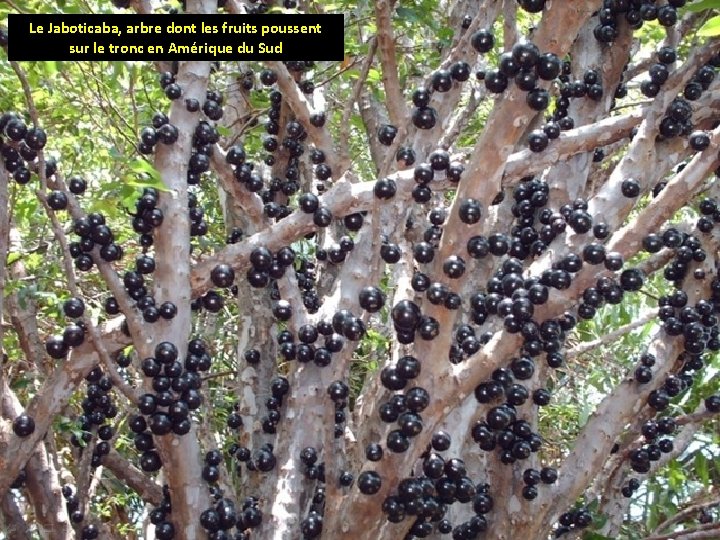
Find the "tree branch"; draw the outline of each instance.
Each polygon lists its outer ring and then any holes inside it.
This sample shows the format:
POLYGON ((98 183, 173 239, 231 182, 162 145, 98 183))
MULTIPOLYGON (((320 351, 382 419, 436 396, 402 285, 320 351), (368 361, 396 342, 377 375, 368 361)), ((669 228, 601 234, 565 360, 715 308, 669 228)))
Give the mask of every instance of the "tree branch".
MULTIPOLYGON (((632 80, 637 76, 647 72, 651 65, 657 62, 657 58, 656 51, 653 51, 650 56, 641 59, 634 64, 630 65, 625 71, 624 76, 626 83, 632 80)), ((705 14, 701 12, 688 12, 681 21, 676 31, 681 36, 685 36, 705 14)), ((660 47, 668 45, 677 46, 671 43, 669 34, 660 45, 660 47)))
MULTIPOLYGON (((4 311, 5 283, 6 265, 8 253, 10 226, 10 210, 8 198, 9 174, 3 165, 0 165, 0 319, 4 311)), ((4 347, 3 330, 2 325, 0 325, 0 362, 4 363, 3 359, 6 352, 4 347)), ((4 377, 4 369, 0 365, 0 385, 4 377)))
POLYGON ((517 8, 517 2, 513 0, 503 0, 503 31, 504 51, 510 51, 515 43, 517 43, 518 39, 517 18, 516 14, 517 8))
MULTIPOLYGON (((621 451, 613 455, 601 473, 597 475, 593 487, 590 491, 590 500, 594 499, 596 495, 600 494, 600 501, 599 512, 608 517, 607 521, 599 533, 609 537, 617 537, 622 526, 624 518, 630 506, 632 499, 623 496, 621 491, 624 483, 630 473, 626 465, 626 453, 621 451)), ((694 424, 686 423, 675 434, 673 442, 673 448, 671 452, 662 454, 659 460, 651 463, 650 476, 655 474, 673 460, 685 452, 694 439, 697 428, 694 424)), ((647 417, 644 410, 637 418, 643 421, 634 421, 629 430, 635 433, 647 417)))
POLYGON ((0 500, 0 510, 3 520, 3 531, 7 533, 10 540, 32 540, 32 536, 29 527, 22 514, 12 493, 6 492, 0 500))
MULTIPOLYGON (((187 174, 193 135, 198 119, 198 114, 186 110, 183 99, 172 102, 169 116, 170 123, 178 129, 178 141, 170 146, 158 145, 155 156, 155 166, 169 192, 160 194, 159 204, 164 216, 162 225, 155 230, 155 250, 156 270, 154 274, 154 296, 157 302, 171 301, 178 307, 177 315, 170 321, 159 321, 153 325, 152 343, 136 344, 143 356, 153 356, 153 347, 164 340, 177 346, 181 358, 185 357, 192 327, 190 303, 191 299, 190 278, 190 228, 188 212, 187 174)), ((173 504, 172 520, 182 540, 198 540, 206 535, 197 517, 209 504, 207 490, 202 480, 200 449, 194 425, 188 434, 181 436, 171 434, 156 438, 156 444, 161 457, 173 504)), ((201 102, 205 99, 210 68, 210 62, 181 62, 176 79, 186 99, 194 98, 201 102)), ((214 13, 218 4, 212 0, 197 0, 191 12, 214 13)))
MULTIPOLYGON (((41 440, 34 450, 25 466, 27 494, 34 511, 35 517, 43 538, 50 540, 70 540, 72 536, 72 531, 59 484, 56 470, 53 463, 49 459, 44 445, 41 440)), ((2 416, 12 420, 24 411, 15 393, 9 388, 5 387, 2 396, 2 402, 0 406, 2 416)), ((9 491, 6 496, 11 496, 9 491)))
MULTIPOLYGON (((48 186, 45 170, 45 163, 43 150, 39 150, 39 175, 41 183, 41 190, 36 191, 36 195, 42 204, 50 220, 54 235, 60 245, 63 264, 69 290, 77 299, 82 297, 75 275, 67 239, 54 211, 48 206, 46 193, 48 186)), ((82 318, 87 328, 88 335, 113 383, 132 403, 136 402, 139 394, 122 379, 103 344, 102 336, 90 318, 86 316, 82 318)), ((17 62, 9 62, 21 83, 34 125, 39 128, 39 115, 32 96, 30 87, 26 75, 17 62)), ((124 293, 119 300, 122 306, 127 308, 126 312, 130 329, 142 336, 141 326, 138 322, 137 317, 130 317, 130 308, 124 302, 124 293)), ((68 196, 68 202, 71 210, 75 210, 76 217, 80 216, 79 207, 73 195, 68 193, 67 189, 60 179, 60 184, 68 196)), ((114 290, 119 290, 119 279, 115 276, 115 280, 106 279, 109 285, 115 285, 114 290)), ((96 246, 94 261, 100 261, 98 248, 96 246)), ((110 275, 106 264, 101 264, 105 271, 104 275, 110 275)))
MULTIPOLYGON (((477 198, 486 209, 500 189, 505 161, 512 151, 519 137, 534 115, 526 106, 523 93, 516 87, 506 93, 505 99, 497 103, 476 146, 452 207, 439 248, 434 256, 437 263, 429 274, 436 276, 444 276, 439 268, 447 257, 457 252, 458 246, 463 246, 472 229, 460 222, 457 207, 466 197, 477 198), (511 123, 506 118, 514 118, 511 123)), ((342 515, 354 517, 346 525, 349 529, 365 531, 369 539, 380 529, 372 506, 388 494, 408 466, 418 458, 435 427, 459 401, 471 392, 474 385, 465 392, 459 391, 458 382, 464 387, 469 379, 476 380, 479 365, 467 360, 464 365, 474 365, 473 375, 464 380, 455 377, 461 366, 451 366, 449 370, 446 362, 424 363, 423 369, 415 384, 427 389, 431 396, 448 396, 449 400, 434 399, 423 414, 426 427, 416 438, 412 448, 401 457, 389 456, 374 466, 384 480, 380 491, 375 497, 347 496, 339 510, 342 515)), ((535 42, 541 50, 552 50, 561 56, 568 50, 579 29, 600 2, 588 1, 565 4, 552 3, 546 11, 535 42), (561 27, 565 30, 561 34, 556 31, 561 27)), ((415 343, 415 355, 422 358, 444 358, 448 350, 455 313, 429 306, 424 315, 433 317, 440 323, 441 333, 428 346, 422 343, 415 343)), ((517 346, 518 338, 514 336, 500 343, 494 338, 488 345, 494 359, 487 364, 495 364, 517 346)), ((458 284, 451 282, 450 287, 457 288, 458 284)), ((478 228, 473 226, 472 232, 477 234, 478 228)))
POLYGON ((216 145, 211 156, 211 164, 219 179, 222 187, 230 196, 234 204, 238 206, 239 214, 251 222, 256 230, 264 229, 269 223, 263 212, 263 206, 261 198, 255 193, 253 193, 244 188, 235 178, 231 168, 225 159, 226 153, 221 149, 219 145, 216 145))
POLYGON ((103 466, 112 473, 119 480, 123 482, 130 488, 134 490, 144 501, 158 507, 162 503, 163 497, 162 488, 154 481, 139 469, 119 454, 115 449, 111 449, 110 453, 103 457, 103 466))
POLYGON ((403 126, 407 123, 408 114, 400 83, 396 58, 395 40, 391 18, 391 0, 375 0, 375 12, 377 32, 376 36, 377 48, 382 68, 382 80, 386 96, 387 108, 391 123, 397 127, 403 126))
MULTIPOLYGON (((698 67, 706 62, 720 47, 720 43, 711 43, 693 52, 684 65, 672 74, 650 108, 645 111, 645 117, 627 152, 614 170, 606 183, 589 203, 588 213, 595 218, 604 221, 613 230, 620 226, 634 205, 635 199, 617 197, 623 181, 628 178, 635 178, 639 180, 644 192, 652 188, 644 182, 646 178, 645 172, 648 164, 655 156, 655 141, 660 122, 669 104, 692 76, 698 67)), ((573 245, 579 242, 578 235, 569 235, 568 244, 573 245)))
MULTIPOLYGON (((72 351, 68 359, 57 367, 51 378, 47 380, 26 408, 26 413, 35 419, 35 431, 30 436, 21 438, 7 432, 0 431, 0 469, 3 473, 0 477, 0 495, 4 494, 27 461, 36 445, 45 435, 55 417, 67 404, 72 394, 82 382, 91 369, 97 365, 98 357, 88 343, 72 351)), ((127 339, 120 329, 121 320, 117 318, 106 323, 103 334, 106 349, 117 350, 127 344, 127 339)), ((3 390, 0 395, 7 390, 3 390)))
POLYGON ((658 524, 657 526, 652 534, 658 534, 662 531, 674 525, 681 523, 687 519, 695 517, 700 511, 720 506, 720 497, 716 496, 708 498, 708 494, 703 493, 702 500, 698 501, 697 498, 690 504, 687 505, 671 517, 658 524))
POLYGON ((269 67, 277 73, 277 84, 285 100, 295 115, 297 120, 301 123, 307 132, 310 140, 314 143, 316 147, 324 152, 326 159, 326 163, 332 168, 332 177, 335 181, 346 171, 350 164, 349 160, 343 159, 336 154, 333 147, 333 142, 328 131, 325 127, 319 128, 310 123, 310 107, 307 100, 301 92, 292 76, 282 62, 268 62, 269 67))
POLYGON ((586 342, 582 342, 566 352, 566 359, 570 360, 576 357, 594 349, 613 342, 619 338, 643 326, 656 318, 658 312, 657 308, 653 308, 637 316, 635 320, 611 332, 606 334, 595 340, 586 342))
POLYGON ((644 540, 712 540, 717 539, 720 528, 720 522, 713 523, 702 525, 692 528, 674 532, 669 534, 661 535, 655 535, 647 536, 644 540))
POLYGON ((376 53, 378 45, 377 38, 371 38, 367 55, 363 61, 358 78, 355 82, 350 99, 345 104, 340 125, 344 127, 339 134, 338 153, 343 160, 350 160, 349 149, 349 140, 351 132, 350 123, 350 119, 355 105, 359 99, 366 81, 376 53))

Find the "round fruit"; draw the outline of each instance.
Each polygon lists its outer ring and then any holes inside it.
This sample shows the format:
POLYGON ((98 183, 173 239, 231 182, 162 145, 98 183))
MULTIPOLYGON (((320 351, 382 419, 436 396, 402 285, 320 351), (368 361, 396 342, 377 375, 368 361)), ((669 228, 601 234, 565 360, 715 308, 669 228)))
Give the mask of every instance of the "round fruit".
POLYGON ((428 130, 433 128, 437 122, 437 113, 435 109, 431 107, 421 107, 414 109, 412 116, 413 125, 419 129, 428 130))
POLYGON ((484 29, 480 29, 472 35, 471 39, 471 43, 473 47, 477 52, 482 53, 487 53, 491 51, 494 45, 494 37, 491 31, 484 29))
POLYGON ((468 224, 475 224, 480 220, 482 213, 480 202, 471 198, 461 201, 459 208, 459 215, 462 222, 468 224))
POLYGON ((637 197, 640 193, 640 186, 637 180, 631 178, 623 180, 621 188, 623 196, 629 198, 633 198, 637 197))
POLYGON ((66 209, 68 202, 67 195, 63 191, 55 190, 51 191, 47 197, 48 206, 52 209, 57 211, 66 209))
POLYGON ((232 286, 235 278, 235 271, 227 264, 218 264, 211 272, 211 280, 216 287, 225 288, 232 286))
POLYGON ((359 303, 362 308, 370 313, 374 313, 380 310, 383 306, 385 302, 385 294, 376 287, 370 286, 366 286, 359 292, 359 303))
POLYGON ((382 199, 390 199, 395 196, 397 189, 396 184, 394 180, 389 178, 385 178, 377 181, 374 187, 374 193, 377 198, 382 199))
POLYGON ((31 435, 35 430, 35 422, 33 418, 25 413, 19 414, 19 416, 15 418, 12 425, 13 431, 17 436, 22 437, 26 437, 31 435))
POLYGON ((372 495, 376 493, 380 490, 382 483, 381 478, 377 472, 373 471, 362 471, 358 477, 357 485, 361 493, 368 495, 372 495))
POLYGON ((689 142, 692 149, 699 152, 705 150, 709 146, 710 142, 710 138, 706 132, 700 131, 696 131, 690 134, 689 142))
POLYGON ((73 318, 77 318, 82 317, 85 308, 83 300, 79 298, 70 298, 64 302, 63 307, 64 314, 68 317, 73 318))
POLYGON ((55 359, 60 359, 64 358, 67 354, 67 347, 62 336, 52 336, 47 340, 45 345, 46 351, 48 355, 55 359))

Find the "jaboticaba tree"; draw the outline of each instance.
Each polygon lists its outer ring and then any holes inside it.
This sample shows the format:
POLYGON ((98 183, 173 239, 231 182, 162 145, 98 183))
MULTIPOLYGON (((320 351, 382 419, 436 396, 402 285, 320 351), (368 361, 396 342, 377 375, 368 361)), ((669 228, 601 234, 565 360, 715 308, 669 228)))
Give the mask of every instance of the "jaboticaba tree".
MULTIPOLYGON (((389 2, 316 4, 199 0, 159 3, 115 0, 92 7, 99 13, 164 13, 179 29, 194 24, 193 13, 239 15, 223 32, 250 33, 248 13, 344 13, 345 61, 190 61, 143 63, 0 63, 0 328, 3 352, 0 382, 0 538, 85 539, 279 540, 514 539, 695 539, 720 537, 718 448, 720 305, 719 246, 720 41, 715 1, 635 0, 389 2)), ((0 5, 0 19, 17 12, 87 12, 85 3, 25 1, 0 5)), ((10 35, 1 26, 0 45, 6 50, 10 35)))

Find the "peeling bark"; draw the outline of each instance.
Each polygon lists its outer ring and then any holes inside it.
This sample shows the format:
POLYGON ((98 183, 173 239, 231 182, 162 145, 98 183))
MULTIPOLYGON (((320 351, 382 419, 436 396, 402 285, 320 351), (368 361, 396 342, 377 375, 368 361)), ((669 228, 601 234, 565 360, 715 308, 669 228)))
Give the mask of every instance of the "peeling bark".
MULTIPOLYGON (((436 358, 440 360, 424 369, 415 383, 427 389, 432 396, 453 396, 452 403, 435 399, 422 415, 426 420, 426 429, 416 437, 412 448, 400 458, 390 455, 375 466, 383 479, 381 491, 373 497, 355 496, 347 497, 340 509, 340 513, 353 518, 337 529, 330 529, 332 535, 350 531, 363 531, 361 538, 373 538, 379 527, 377 517, 377 504, 397 483, 404 469, 413 464, 423 449, 436 424, 460 401, 471 392, 459 392, 450 381, 455 380, 455 366, 449 366, 442 360, 448 348, 452 324, 452 315, 445 309, 427 309, 426 314, 440 321, 441 333, 428 347, 416 343, 416 354, 421 358, 436 358)), ((499 190, 506 158, 510 155, 520 135, 532 117, 527 111, 524 101, 520 102, 520 92, 514 89, 507 92, 505 99, 497 103, 464 174, 465 180, 461 183, 456 201, 469 197, 478 198, 486 209, 499 190), (507 117, 516 118, 515 122, 505 122, 507 117)), ((570 45, 570 38, 592 11, 595 2, 579 2, 571 7, 553 4, 546 12, 536 42, 542 50, 553 50, 561 55, 570 45), (551 35, 551 29, 561 25, 567 29, 563 36, 551 35)), ((436 258, 441 263, 467 240, 467 228, 460 223, 456 209, 453 205, 436 258)), ((501 344, 490 342, 510 353, 511 346, 517 343, 517 339, 507 339, 501 344)), ((435 266, 431 275, 442 275, 435 266)), ((410 524, 404 524, 393 528, 406 527, 410 524)), ((498 358, 504 356, 494 351, 498 358)))
MULTIPOLYGON (((600 472, 608 471, 607 452, 628 425, 634 427, 648 412, 643 403, 652 386, 640 387, 625 379, 599 406, 564 463, 560 484, 543 492, 533 504, 519 499, 520 466, 503 466, 496 455, 482 452, 469 441, 468 430, 484 411, 474 401, 473 388, 516 353, 522 340, 493 321, 483 329, 499 330, 482 350, 458 366, 445 362, 455 323, 461 320, 454 312, 424 304, 423 311, 441 322, 441 334, 433 343, 394 344, 382 365, 392 365, 403 353, 420 357, 424 370, 414 384, 427 388, 434 399, 423 414, 425 428, 406 455, 389 455, 373 466, 362 459, 367 441, 383 442, 388 426, 377 422, 377 407, 388 394, 376 376, 369 377, 343 439, 333 438, 334 406, 324 391, 334 379, 347 379, 355 344, 347 342, 330 367, 320 369, 312 363, 276 365, 275 327, 268 291, 256 291, 241 282, 238 295, 236 396, 245 425, 236 442, 251 449, 272 440, 278 461, 272 473, 249 472, 237 494, 258 495, 264 514, 263 524, 252 535, 281 540, 298 539, 299 524, 307 512, 315 483, 303 478, 299 452, 308 445, 318 449, 326 466, 327 494, 324 537, 390 540, 406 533, 411 519, 398 526, 386 523, 378 504, 404 477, 414 473, 431 434, 441 427, 452 434, 451 454, 464 458, 474 479, 486 473, 493 486, 493 496, 507 503, 491 515, 487 540, 544 539, 558 514, 574 501, 600 472), (276 437, 262 433, 257 418, 271 378, 286 370, 291 383, 276 437), (374 498, 338 489, 337 475, 347 467, 357 476, 359 463, 380 470, 384 487, 374 498), (262 351, 261 366, 243 366, 243 353, 251 346, 262 351)), ((573 55, 577 76, 588 67, 603 67, 605 95, 601 102, 572 106, 571 114, 581 126, 565 133, 540 155, 522 148, 524 137, 542 118, 525 105, 524 94, 514 87, 499 98, 475 147, 459 154, 468 163, 460 186, 437 180, 434 204, 441 204, 446 190, 458 190, 431 273, 463 295, 486 282, 494 269, 490 263, 469 262, 470 271, 459 281, 447 282, 439 268, 447 257, 462 252, 469 235, 505 228, 512 200, 490 209, 489 204, 501 189, 512 187, 522 176, 542 173, 551 186, 553 208, 584 193, 592 193, 591 214, 616 229, 626 221, 634 203, 619 197, 619 183, 629 175, 642 175, 645 190, 690 153, 681 140, 657 143, 657 125, 668 103, 717 47, 715 43, 697 52, 672 77, 649 107, 635 107, 631 114, 605 118, 632 39, 625 27, 613 49, 597 48, 589 17, 602 3, 598 0, 579 0, 572 2, 549 2, 533 39, 543 51, 573 55), (609 174, 593 174, 591 151, 600 145, 618 150, 637 125, 639 131, 622 160, 609 174), (461 223, 456 207, 468 196, 482 201, 486 220, 473 229, 461 223)), ((346 129, 336 154, 329 131, 309 124, 312 104, 298 89, 295 78, 280 62, 271 63, 284 97, 280 126, 293 114, 305 126, 310 140, 327 154, 336 185, 320 199, 337 219, 351 212, 370 211, 363 229, 356 237, 357 246, 341 268, 328 265, 321 288, 329 291, 318 316, 308 316, 293 275, 278 280, 278 290, 295 308, 288 329, 330 317, 341 308, 357 309, 357 294, 362 285, 378 282, 384 270, 378 254, 381 232, 400 244, 405 258, 393 268, 394 301, 415 296, 409 284, 414 265, 411 252, 412 239, 403 229, 406 216, 421 217, 421 207, 410 209, 410 192, 415 184, 412 170, 393 172, 395 151, 400 144, 411 145, 422 162, 434 148, 454 145, 484 96, 479 91, 453 119, 451 113, 465 97, 459 85, 444 95, 434 94, 432 104, 446 124, 424 132, 411 129, 399 79, 392 20, 393 0, 377 0, 375 8, 378 30, 342 118, 346 129), (395 178, 399 192, 391 204, 376 200, 372 182, 361 183, 350 167, 347 124, 357 100, 369 136, 370 152, 380 176, 395 178), (381 63, 390 121, 401 130, 390 149, 379 145, 373 136, 386 117, 382 106, 363 89, 376 49, 381 63)), ((112 266, 100 264, 101 275, 120 301, 138 352, 150 356, 157 342, 172 341, 183 354, 192 330, 190 299, 211 289, 210 269, 224 261, 240 272, 248 267, 250 251, 259 246, 278 249, 317 229, 310 216, 297 212, 274 224, 263 215, 262 198, 246 190, 235 181, 219 145, 211 161, 220 182, 226 225, 241 222, 247 238, 191 265, 186 178, 192 135, 198 118, 179 101, 171 106, 170 121, 181 133, 176 146, 158 146, 155 164, 169 190, 159 197, 165 220, 156 235, 155 298, 173 301, 180 310, 175 319, 154 324, 149 336, 112 266)), ((91 330, 96 347, 77 348, 65 364, 57 368, 27 409, 37 420, 36 434, 20 441, 10 433, 7 421, 0 421, 0 494, 4 494, 2 509, 7 519, 24 518, 6 488, 26 460, 30 479, 28 485, 34 506, 57 494, 57 484, 31 475, 34 468, 53 470, 41 439, 89 370, 101 360, 132 403, 135 396, 108 361, 109 355, 130 341, 119 333, 119 318, 100 333, 91 330)), ((206 537, 197 517, 210 503, 201 475, 201 449, 214 443, 211 433, 194 430, 186 436, 157 438, 173 503, 172 518, 181 540, 206 537)), ((705 185, 706 176, 716 165, 720 128, 714 130, 711 149, 696 156, 645 209, 612 236, 606 246, 628 258, 638 252, 643 235, 661 225, 705 185)), ((468 41, 476 28, 492 25, 502 9, 506 50, 517 40, 514 0, 491 0, 481 4, 460 0, 448 4, 454 25, 466 10, 476 15, 469 29, 454 40, 440 66, 476 57, 468 41)), ((104 465, 151 504, 163 499, 160 486, 113 451, 104 465)), ((597 267, 578 273, 570 290, 553 292, 550 302, 537 311, 539 322, 573 308, 582 290, 598 277, 597 267)), ((178 78, 185 97, 203 101, 210 67, 206 62, 181 63, 178 78)), ((616 498, 623 471, 617 466, 607 486, 593 485, 612 517, 607 527, 616 534, 626 510, 616 498)), ((673 371, 679 345, 658 333, 656 377, 673 371)), ((653 312, 607 335, 569 351, 570 357, 604 344, 648 322, 653 312)), ((580 247, 579 239, 571 235, 566 245, 528 265, 527 274, 537 275, 565 250, 580 247)), ((709 123, 716 121, 718 94, 710 92, 697 103, 708 108, 709 123)), ((190 12, 215 10, 215 0, 188 0, 190 12)), ((29 359, 37 330, 17 331, 29 359)), ((657 271, 668 261, 668 252, 650 258, 642 268, 657 271)), ((709 538, 715 527, 680 532, 686 538, 709 538)), ((471 510, 454 506, 449 512, 454 522, 468 518, 471 510)), ((228 0, 225 9, 236 14, 246 11, 244 1, 228 0)), ((547 372, 541 367, 527 385, 531 389, 543 384, 547 372)), ((83 496, 91 494, 102 472, 101 468, 83 486, 83 496)), ((62 522, 61 511, 37 518, 40 523, 62 522)), ((537 425, 530 403, 518 415, 537 425)), ((151 11, 150 2, 133 2, 139 12, 151 11)), ((692 432, 687 426, 677 438, 689 443, 692 432)), ((73 199, 70 207, 73 217, 82 211, 73 199)), ((322 231, 328 242, 339 227, 322 231)), ((88 472, 89 447, 80 471, 88 472)), ((626 434, 622 441, 627 449, 635 442, 626 434)), ((5 398, 10 392, 6 381, 0 381, 5 398)), ((538 455, 522 465, 539 463, 538 455)))
MULTIPOLYGON (((10 227, 10 211, 8 197, 8 193, 9 175, 5 167, 0 165, 0 319, 2 319, 4 312, 5 282, 6 264, 8 254, 10 227)), ((5 351, 2 325, 0 325, 0 362, 4 363, 3 358, 5 351)), ((4 370, 0 364, 0 384, 3 384, 4 376, 4 370)))
POLYGON ((125 459, 114 448, 110 453, 103 458, 103 466, 111 472, 118 479, 126 483, 128 487, 132 489, 145 501, 155 506, 159 506, 163 499, 162 487, 155 482, 143 472, 125 459))
MULTIPOLYGON (((614 91, 620 81, 632 41, 632 33, 627 24, 622 24, 618 29, 620 36, 611 48, 598 47, 593 32, 597 22, 591 19, 582 29, 571 50, 571 54, 575 79, 582 79, 582 74, 589 69, 595 69, 601 75, 601 83, 604 91, 603 96, 599 101, 587 100, 572 100, 568 112, 569 116, 573 118, 576 126, 591 125, 606 117, 614 100, 614 91)), ((592 147, 587 153, 577 154, 566 161, 553 165, 543 176, 543 180, 548 183, 550 190, 548 207, 559 208, 562 204, 580 197, 585 188, 593 160, 592 147)))
MULTIPOLYGON (((45 446, 41 441, 36 447, 25 466, 26 476, 25 484, 29 501, 33 509, 38 528, 43 539, 50 540, 69 540, 74 537, 58 481, 57 472, 53 463, 49 461, 45 446)), ((23 411, 22 407, 16 396, 9 387, 4 387, 2 396, 1 411, 3 416, 11 420, 20 415, 23 411)), ((11 496, 11 492, 7 492, 7 496, 11 496)))
POLYGON ((306 99, 300 91, 292 76, 281 62, 269 62, 268 64, 276 73, 278 77, 277 84, 284 98, 298 120, 304 127, 310 139, 317 147, 325 153, 326 161, 332 170, 332 177, 335 181, 346 171, 350 164, 349 160, 340 158, 336 155, 331 137, 326 129, 313 126, 310 121, 311 108, 306 99))
MULTIPOLYGON (((32 453, 33 449, 44 437, 54 418, 67 404, 72 394, 80 385, 89 371, 97 365, 99 359, 87 344, 72 351, 67 361, 56 368, 53 374, 44 384, 25 409, 26 413, 34 418, 36 427, 33 434, 21 439, 10 432, 0 431, 0 470, 4 471, 0 478, 0 494, 4 494, 32 453)), ((126 338, 119 329, 121 321, 116 319, 106 324, 104 334, 107 349, 121 348, 119 343, 126 343, 126 338)))
POLYGON ((388 112, 392 124, 398 127, 404 125, 407 120, 408 114, 403 96, 399 79, 396 55, 394 32, 392 27, 391 14, 394 3, 390 0, 375 0, 375 13, 377 29, 376 39, 378 46, 378 54, 382 67, 382 81, 385 90, 388 112))
POLYGON ((0 522, 3 526, 3 531, 7 533, 10 540, 32 540, 30 530, 16 501, 12 493, 8 492, 0 500, 0 515, 2 519, 0 522))
MULTIPOLYGON (((187 185, 187 170, 193 134, 199 116, 184 109, 184 102, 175 101, 169 114, 170 122, 178 129, 179 137, 175 145, 157 148, 155 164, 165 185, 170 191, 162 194, 159 203, 164 215, 163 223, 155 232, 156 270, 154 274, 154 295, 157 302, 172 301, 179 308, 176 317, 169 321, 158 321, 153 328, 153 340, 151 344, 135 344, 150 357, 155 345, 164 341, 171 342, 177 347, 181 357, 185 356, 191 331, 190 244, 187 185)), ((168 435, 155 438, 169 485, 173 510, 171 515, 179 540, 200 540, 206 534, 199 521, 199 515, 209 504, 207 490, 201 478, 202 463, 195 425, 185 436, 168 435)), ((204 100, 210 68, 209 62, 182 62, 177 78, 186 98, 204 100)), ((202 8, 206 12, 212 11, 216 2, 196 2, 196 9, 202 8)))
MULTIPOLYGON (((511 185, 521 177, 541 171, 556 161, 565 159, 579 152, 584 152, 601 142, 612 142, 627 136, 641 120, 644 110, 629 115, 602 120, 594 124, 569 131, 555 141, 555 145, 539 156, 530 160, 530 150, 523 150, 512 154, 508 157, 502 185, 511 185)), ((230 264, 238 271, 248 268, 250 252, 257 246, 265 246, 272 250, 276 250, 317 229, 312 222, 312 216, 295 212, 273 226, 272 230, 261 231, 238 243, 225 247, 214 255, 205 257, 192 267, 193 298, 199 296, 211 288, 209 273, 214 266, 223 262, 230 264)), ((335 217, 341 217, 351 213, 372 210, 376 203, 371 182, 351 184, 348 175, 339 180, 321 199, 322 203, 330 209, 335 217)), ((408 201, 411 191, 415 184, 412 170, 395 173, 388 177, 396 180, 398 193, 395 197, 408 201)), ((436 188, 450 187, 438 181, 436 188)))

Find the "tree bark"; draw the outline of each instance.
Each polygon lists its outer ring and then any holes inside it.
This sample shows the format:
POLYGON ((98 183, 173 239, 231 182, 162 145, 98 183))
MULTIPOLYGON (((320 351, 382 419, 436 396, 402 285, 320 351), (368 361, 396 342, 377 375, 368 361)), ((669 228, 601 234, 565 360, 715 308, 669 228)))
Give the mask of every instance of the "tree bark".
MULTIPOLYGON (((154 296, 157 303, 172 301, 178 308, 177 314, 171 321, 158 321, 153 328, 152 344, 136 344, 144 356, 153 356, 155 345, 166 341, 174 344, 178 348, 180 359, 185 357, 192 327, 190 303, 192 296, 190 284, 190 228, 188 212, 187 174, 193 136, 199 114, 186 111, 183 99, 173 102, 169 116, 170 123, 178 129, 179 135, 177 142, 171 146, 159 146, 156 153, 155 165, 165 185, 170 191, 161 193, 159 205, 164 215, 163 224, 155 230, 155 250, 156 270, 154 274, 154 296)), ((201 450, 194 425, 190 432, 182 437, 171 434, 155 438, 169 487, 173 511, 171 516, 178 540, 201 540, 206 534, 199 521, 199 515, 209 504, 208 492, 201 475, 202 463, 201 450)), ((180 64, 177 80, 183 91, 184 99, 195 98, 202 103, 205 99, 210 66, 209 62, 186 62, 180 64)), ((212 12, 213 1, 196 2, 196 11, 212 12)))

